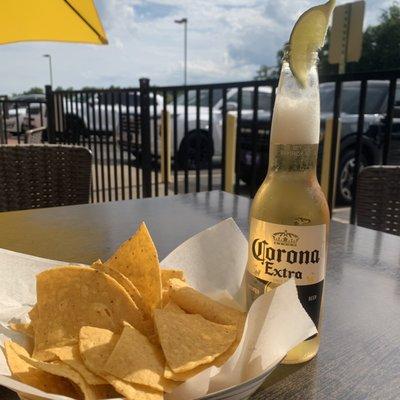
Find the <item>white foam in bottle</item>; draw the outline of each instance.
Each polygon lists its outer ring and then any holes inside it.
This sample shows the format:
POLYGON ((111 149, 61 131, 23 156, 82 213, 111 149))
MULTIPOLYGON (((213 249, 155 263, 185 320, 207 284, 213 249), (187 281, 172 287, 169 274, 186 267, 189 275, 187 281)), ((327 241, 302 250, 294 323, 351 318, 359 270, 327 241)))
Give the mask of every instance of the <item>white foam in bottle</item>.
POLYGON ((271 144, 315 144, 319 142, 320 124, 320 103, 318 85, 318 76, 316 67, 314 65, 309 72, 309 79, 308 84, 305 88, 301 87, 292 74, 287 62, 283 62, 274 109, 271 133, 271 144))

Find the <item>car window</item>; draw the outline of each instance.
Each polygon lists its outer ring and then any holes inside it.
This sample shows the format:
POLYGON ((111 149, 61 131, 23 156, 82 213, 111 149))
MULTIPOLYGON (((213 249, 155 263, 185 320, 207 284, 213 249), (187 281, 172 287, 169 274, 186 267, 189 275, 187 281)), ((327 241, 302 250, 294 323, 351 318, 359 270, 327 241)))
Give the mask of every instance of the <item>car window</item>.
POLYGON ((43 95, 41 95, 37 94, 39 95, 34 95, 18 96, 12 99, 17 101, 19 101, 18 102, 31 103, 39 101, 45 101, 45 96, 43 95))
POLYGON ((388 86, 386 87, 367 87, 366 110, 365 112, 368 114, 376 114, 382 112, 382 107, 386 99, 388 92, 388 86))
POLYGON ((15 103, 10 103, 10 108, 14 108, 18 107, 19 108, 23 108, 27 107, 27 103, 25 102, 19 101, 15 103))
MULTIPOLYGON (((387 85, 371 85, 367 87, 367 93, 365 111, 366 114, 374 114, 382 112, 382 107, 387 95, 387 85)), ((360 88, 360 84, 354 84, 350 85, 344 85, 342 91, 341 112, 349 114, 358 114, 360 88)), ((334 85, 320 87, 320 94, 321 112, 333 112, 334 98, 334 92, 335 90, 334 85)))
MULTIPOLYGON (((98 98, 98 103, 102 104, 113 105, 111 104, 126 106, 128 103, 130 107, 135 105, 135 92, 117 91, 114 92, 100 92, 96 95, 98 98)), ((139 91, 136 95, 137 106, 140 106, 140 94, 139 91)), ((150 93, 150 106, 154 105, 153 104, 153 95, 154 94, 150 93)))
MULTIPOLYGON (((270 111, 271 103, 271 94, 269 93, 258 91, 258 109, 264 110, 266 111, 270 111)), ((254 90, 242 90, 242 110, 253 110, 253 102, 254 102, 253 98, 254 90)), ((237 91, 229 97, 227 101, 238 103, 238 93, 237 91)))
POLYGON ((399 107, 400 105, 400 86, 397 86, 395 94, 395 106, 399 107))
MULTIPOLYGON (((241 105, 243 110, 249 110, 253 108, 253 92, 248 90, 243 90, 242 93, 242 98, 241 105)), ((229 102, 233 102, 239 105, 238 92, 239 91, 235 91, 227 100, 229 102)))
MULTIPOLYGON (((209 107, 209 90, 200 90, 200 107, 209 107)), ((212 108, 222 99, 222 89, 212 89, 212 108)), ((197 102, 197 96, 196 91, 188 91, 187 99, 188 97, 188 106, 196 106, 197 102)), ((185 94, 180 94, 177 99, 177 105, 185 105, 185 94)))
MULTIPOLYGON (((118 107, 120 103, 122 107, 123 106, 129 105, 129 107, 135 107, 135 92, 119 91, 112 92, 108 91, 106 92, 100 92, 95 94, 94 97, 95 104, 106 104, 110 107, 113 103, 118 107)), ((136 92, 136 102, 137 107, 140 107, 140 93, 136 92)), ((150 107, 154 107, 153 106, 154 93, 149 94, 150 107)), ((89 103, 93 101, 92 97, 89 95, 88 99, 89 103)), ((160 105, 159 99, 156 95, 156 104, 160 105)), ((82 101, 87 101, 84 97, 82 101)))
POLYGON ((271 107, 271 95, 270 93, 260 92, 259 93, 258 105, 259 109, 266 111, 270 111, 271 107))

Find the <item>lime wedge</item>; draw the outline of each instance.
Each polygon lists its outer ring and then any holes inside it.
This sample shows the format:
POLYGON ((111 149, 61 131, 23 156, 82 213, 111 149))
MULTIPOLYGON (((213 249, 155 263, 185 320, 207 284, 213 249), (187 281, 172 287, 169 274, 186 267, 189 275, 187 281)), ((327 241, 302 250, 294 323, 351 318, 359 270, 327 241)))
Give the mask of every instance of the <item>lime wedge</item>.
POLYGON ((329 0, 326 4, 313 7, 303 13, 296 22, 291 34, 289 44, 289 65, 293 74, 299 83, 304 87, 306 86, 308 73, 311 64, 312 54, 323 46, 329 22, 330 16, 335 6, 335 0, 329 0))

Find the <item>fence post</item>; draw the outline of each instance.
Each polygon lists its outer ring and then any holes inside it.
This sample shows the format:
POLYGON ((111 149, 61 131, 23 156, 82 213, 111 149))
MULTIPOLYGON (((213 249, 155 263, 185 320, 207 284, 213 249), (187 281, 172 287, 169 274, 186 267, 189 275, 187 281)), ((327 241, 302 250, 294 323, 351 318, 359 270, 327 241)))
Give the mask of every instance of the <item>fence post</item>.
POLYGON ((389 160, 389 156, 391 137, 393 126, 394 107, 395 101, 397 83, 397 79, 391 79, 389 89, 388 101, 386 119, 386 129, 385 133, 383 153, 383 157, 382 161, 383 165, 387 165, 389 160))
POLYGON ((225 173, 224 190, 227 192, 234 193, 236 154, 236 145, 237 137, 236 139, 237 127, 237 117, 227 112, 226 117, 226 129, 225 156, 225 173))
POLYGON ((47 132, 48 142, 51 143, 55 143, 55 116, 54 97, 51 85, 46 85, 45 88, 46 101, 47 119, 47 132))
POLYGON ((342 89, 342 81, 340 80, 340 76, 337 76, 335 83, 334 101, 333 114, 333 119, 331 132, 332 138, 332 145, 330 147, 331 152, 330 156, 329 177, 328 194, 327 199, 331 218, 333 213, 333 209, 335 205, 336 193, 336 189, 337 167, 339 154, 340 134, 340 121, 342 89))
POLYGON ((0 111, 0 144, 4 144, 7 143, 7 133, 6 129, 4 129, 6 124, 5 123, 6 119, 5 110, 5 98, 0 98, 0 106, 1 104, 0 111))
POLYGON ((160 128, 161 134, 161 175, 163 183, 170 182, 171 176, 171 136, 172 138, 171 129, 171 113, 167 110, 162 110, 161 119, 161 124, 160 128))
POLYGON ((141 124, 141 143, 142 157, 141 161, 142 173, 143 195, 144 198, 152 196, 151 167, 151 158, 150 127, 150 111, 149 88, 149 81, 148 77, 139 79, 140 85, 140 102, 141 124))
POLYGON ((367 89, 367 81, 363 80, 361 83, 361 88, 360 93, 358 114, 357 133, 356 142, 355 165, 353 174, 352 194, 352 198, 350 219, 350 223, 354 225, 356 221, 356 202, 358 179, 358 175, 360 171, 360 164, 363 146, 364 122, 365 109, 366 105, 367 89))
POLYGON ((337 175, 338 171, 338 166, 340 139, 340 132, 341 126, 339 120, 337 127, 338 135, 333 134, 334 122, 332 118, 326 120, 325 130, 323 140, 322 166, 321 171, 321 187, 326 197, 331 213, 335 203, 337 175), (333 154, 336 159, 331 159, 333 154))

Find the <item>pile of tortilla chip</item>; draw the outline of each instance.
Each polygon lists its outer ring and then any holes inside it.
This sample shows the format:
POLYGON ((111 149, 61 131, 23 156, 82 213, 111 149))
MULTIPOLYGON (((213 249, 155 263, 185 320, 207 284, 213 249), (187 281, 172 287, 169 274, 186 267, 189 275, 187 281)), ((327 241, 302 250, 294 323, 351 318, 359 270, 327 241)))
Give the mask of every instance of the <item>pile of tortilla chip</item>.
POLYGON ((65 266, 44 271, 37 276, 37 304, 29 311, 30 323, 10 323, 10 328, 20 332, 31 338, 32 347, 23 347, 11 341, 6 341, 4 351, 13 378, 48 393, 63 395, 76 399, 103 399, 121 397, 137 400, 158 400, 188 379, 212 365, 221 366, 234 352, 241 338, 245 317, 243 313, 213 300, 187 285, 183 271, 160 268, 157 252, 146 226, 143 222, 136 233, 118 249, 110 259, 103 263, 99 260, 93 263, 91 267, 65 266))

